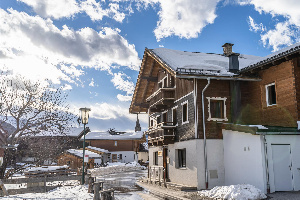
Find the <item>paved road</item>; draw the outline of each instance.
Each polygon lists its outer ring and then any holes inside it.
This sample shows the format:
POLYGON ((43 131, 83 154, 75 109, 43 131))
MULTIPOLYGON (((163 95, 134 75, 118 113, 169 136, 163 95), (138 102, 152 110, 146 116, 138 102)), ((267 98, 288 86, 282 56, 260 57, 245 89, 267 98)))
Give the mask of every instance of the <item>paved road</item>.
POLYGON ((144 191, 144 189, 137 185, 136 182, 140 177, 145 177, 147 174, 147 170, 137 170, 139 171, 126 172, 107 175, 103 176, 99 176, 97 177, 97 181, 104 181, 104 189, 106 189, 113 188, 115 191, 115 195, 116 199, 125 200, 140 200, 147 199, 147 198, 148 194, 144 191))

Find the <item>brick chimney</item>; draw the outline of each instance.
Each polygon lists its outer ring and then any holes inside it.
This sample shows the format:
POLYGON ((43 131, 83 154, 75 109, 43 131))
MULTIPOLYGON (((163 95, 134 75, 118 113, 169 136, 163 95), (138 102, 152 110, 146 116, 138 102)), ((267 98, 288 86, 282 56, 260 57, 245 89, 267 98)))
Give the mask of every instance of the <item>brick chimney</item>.
POLYGON ((228 56, 232 54, 233 53, 232 50, 232 46, 235 45, 230 43, 226 43, 222 46, 223 48, 223 54, 226 56, 228 56))

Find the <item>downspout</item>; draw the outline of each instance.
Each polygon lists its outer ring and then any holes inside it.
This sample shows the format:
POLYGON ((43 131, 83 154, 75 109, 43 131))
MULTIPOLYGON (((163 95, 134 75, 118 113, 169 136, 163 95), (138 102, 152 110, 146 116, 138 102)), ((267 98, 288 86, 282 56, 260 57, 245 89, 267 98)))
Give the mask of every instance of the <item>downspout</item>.
POLYGON ((202 116, 203 126, 203 130, 204 146, 204 156, 205 172, 205 181, 206 189, 208 189, 208 178, 207 161, 207 151, 206 140, 205 123, 205 118, 204 101, 204 93, 207 88, 210 84, 210 78, 207 78, 208 83, 207 84, 203 90, 202 91, 202 112, 203 118, 202 116))
POLYGON ((195 113, 194 111, 195 119, 195 139, 199 138, 198 137, 198 111, 197 106, 198 108, 197 103, 197 79, 194 78, 194 105, 195 113))
POLYGON ((266 140, 265 135, 263 135, 264 143, 264 153, 265 159, 266 175, 267 187, 267 191, 268 195, 270 193, 270 189, 269 176, 268 160, 267 153, 267 144, 266 140))

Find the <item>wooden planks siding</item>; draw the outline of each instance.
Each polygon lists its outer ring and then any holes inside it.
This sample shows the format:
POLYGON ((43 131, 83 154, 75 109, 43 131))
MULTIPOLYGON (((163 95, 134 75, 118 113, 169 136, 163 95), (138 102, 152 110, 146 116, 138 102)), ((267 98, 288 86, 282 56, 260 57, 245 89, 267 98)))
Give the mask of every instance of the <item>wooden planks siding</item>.
MULTIPOLYGON (((222 134, 221 130, 216 121, 209 121, 207 120, 209 115, 208 106, 208 101, 206 97, 220 97, 224 98, 225 97, 227 98, 225 103, 226 109, 226 116, 228 120, 229 121, 221 121, 226 123, 231 122, 231 113, 230 115, 231 107, 230 86, 230 81, 220 80, 211 80, 210 84, 204 94, 204 108, 205 112, 206 132, 206 138, 209 139, 220 139, 222 138, 222 134)), ((206 86, 208 80, 204 80, 200 79, 198 81, 197 79, 198 96, 197 100, 198 108, 198 135, 200 139, 203 139, 203 135, 202 106, 202 91, 205 86, 206 86)))
POLYGON ((89 140, 86 142, 89 142, 91 146, 108 150, 109 151, 137 151, 137 149, 139 146, 140 142, 137 140, 89 140), (114 146, 115 142, 116 141, 117 141, 117 146, 114 146))
POLYGON ((296 122, 298 118, 296 93, 295 86, 295 80, 294 65, 292 60, 291 60, 280 63, 281 64, 259 71, 258 74, 261 77, 262 81, 258 82, 241 82, 242 106, 242 110, 241 123, 252 124, 259 124, 272 126, 295 127, 297 126, 296 122), (276 105, 271 106, 267 106, 266 97, 266 90, 265 86, 271 83, 275 83, 276 93, 276 97, 277 101, 276 105))

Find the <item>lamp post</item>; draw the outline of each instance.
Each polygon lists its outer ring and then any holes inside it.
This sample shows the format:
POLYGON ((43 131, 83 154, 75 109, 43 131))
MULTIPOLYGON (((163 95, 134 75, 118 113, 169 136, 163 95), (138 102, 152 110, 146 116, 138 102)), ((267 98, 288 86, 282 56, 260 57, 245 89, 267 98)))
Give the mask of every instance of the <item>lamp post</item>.
POLYGON ((82 185, 84 185, 85 181, 85 173, 84 168, 85 162, 84 164, 85 152, 85 126, 88 122, 89 115, 89 111, 91 111, 91 109, 89 108, 82 108, 78 109, 81 111, 81 118, 82 122, 84 125, 84 132, 83 136, 84 134, 83 147, 83 161, 82 176, 82 185))

